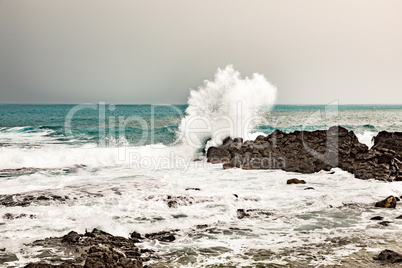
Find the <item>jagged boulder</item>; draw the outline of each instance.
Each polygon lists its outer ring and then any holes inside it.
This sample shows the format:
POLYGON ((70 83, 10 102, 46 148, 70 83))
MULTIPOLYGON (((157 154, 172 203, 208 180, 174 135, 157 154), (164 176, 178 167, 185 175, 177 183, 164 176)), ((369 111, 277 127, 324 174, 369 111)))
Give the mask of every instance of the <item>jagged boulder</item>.
POLYGON ((399 171, 402 166, 402 133, 394 133, 382 132, 375 138, 373 147, 369 150, 366 145, 360 143, 353 132, 339 126, 335 126, 325 130, 319 130, 310 132, 304 131, 296 131, 292 133, 287 133, 277 130, 267 136, 259 136, 253 141, 244 141, 239 138, 232 139, 227 138, 221 146, 208 148, 207 160, 212 163, 224 163, 224 168, 261 169, 276 169, 307 174, 313 173, 323 170, 328 171, 334 167, 338 167, 353 174, 360 179, 375 179, 389 181, 402 180, 399 171))
POLYGON ((24 267, 35 268, 60 267, 85 267, 89 268, 96 267, 105 267, 138 268, 143 267, 140 249, 135 246, 136 240, 131 238, 126 238, 112 235, 96 228, 91 232, 87 232, 83 235, 73 231, 62 237, 54 237, 36 241, 29 245, 55 249, 61 254, 65 251, 69 257, 74 259, 65 260, 65 255, 58 257, 53 257, 50 263, 31 263, 24 267))
POLYGON ((374 259, 377 260, 389 263, 397 263, 402 262, 402 255, 391 250, 384 250, 374 259))
POLYGON ((375 207, 388 208, 396 208, 396 198, 394 196, 390 196, 385 199, 376 203, 375 206, 375 207))

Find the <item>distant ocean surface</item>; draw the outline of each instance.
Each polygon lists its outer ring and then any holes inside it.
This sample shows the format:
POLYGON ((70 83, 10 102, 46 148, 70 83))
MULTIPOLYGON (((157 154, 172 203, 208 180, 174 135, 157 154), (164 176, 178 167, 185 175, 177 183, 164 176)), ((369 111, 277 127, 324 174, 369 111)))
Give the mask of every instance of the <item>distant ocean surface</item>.
MULTIPOLYGON (((145 242, 139 246, 155 250, 161 257, 155 264, 164 267, 190 267, 222 265, 242 266, 273 265, 277 267, 301 267, 325 265, 368 266, 372 261, 372 253, 387 248, 402 251, 402 222, 384 227, 369 219, 379 213, 387 219, 393 219, 402 213, 402 209, 379 211, 372 204, 390 195, 402 196, 402 185, 398 182, 390 184, 372 180, 366 181, 355 179, 352 175, 338 169, 308 175, 294 174, 276 170, 222 170, 222 166, 207 163, 200 149, 192 152, 177 141, 182 121, 186 114, 187 105, 104 105, 81 106, 75 110, 76 105, 36 105, 2 104, 0 108, 0 195, 30 192, 34 194, 50 193, 70 197, 68 202, 45 202, 25 207, 0 207, 0 247, 16 253, 19 260, 12 265, 19 266, 35 259, 36 250, 23 245, 38 239, 53 236, 61 236, 72 230, 82 233, 86 229, 98 228, 116 235, 127 236, 134 231, 145 233, 178 229, 177 238, 173 243, 145 242), (286 180, 295 177, 307 181, 307 185, 286 185, 286 180), (6 213, 35 215, 10 220, 2 216, 6 213), (237 219, 237 209, 250 210, 251 217, 237 219), (169 207, 166 202, 169 196, 177 201, 177 206, 169 207), (124 131, 119 130, 119 122, 124 122, 124 131), (304 191, 307 186, 314 187, 315 191, 304 191), (185 190, 198 187, 200 191, 185 190), (195 226, 208 226, 200 229, 195 226)), ((284 131, 325 129, 338 124, 354 131, 362 142, 370 145, 372 137, 381 131, 402 131, 402 106, 378 105, 303 106, 287 105, 275 105, 271 111, 262 114, 268 125, 256 125, 252 132, 268 134, 277 129, 284 131)))
MULTIPOLYGON (((100 105, 81 107, 74 115, 71 121, 71 130, 73 135, 70 137, 66 136, 65 123, 67 115, 76 105, 35 105, 13 104, 0 104, 0 125, 3 145, 12 144, 12 133, 20 134, 27 138, 32 134, 31 141, 35 142, 33 137, 52 137, 51 142, 56 142, 72 144, 78 144, 92 142, 99 142, 99 138, 105 139, 111 142, 119 137, 119 117, 126 119, 132 117, 138 117, 146 121, 146 129, 135 119, 131 120, 125 127, 124 136, 128 142, 146 145, 153 143, 161 143, 167 145, 175 142, 181 119, 185 116, 185 111, 188 105, 105 105, 105 112, 99 110, 100 105), (99 116, 100 112, 104 114, 106 127, 106 133, 100 137, 99 130, 99 125, 102 121, 99 116), (110 122, 115 122, 115 127, 110 127, 110 122), (114 107, 112 112, 108 107, 114 107)), ((277 129, 287 132, 298 130, 311 130, 326 129, 333 125, 340 125, 352 130, 357 134, 364 135, 368 133, 377 133, 384 130, 389 131, 402 131, 402 105, 339 105, 335 114, 331 105, 328 118, 325 105, 275 105, 266 118, 270 124, 256 127, 254 131, 269 134, 277 129)), ((38 143, 51 141, 44 138, 41 142, 38 138, 38 143)))

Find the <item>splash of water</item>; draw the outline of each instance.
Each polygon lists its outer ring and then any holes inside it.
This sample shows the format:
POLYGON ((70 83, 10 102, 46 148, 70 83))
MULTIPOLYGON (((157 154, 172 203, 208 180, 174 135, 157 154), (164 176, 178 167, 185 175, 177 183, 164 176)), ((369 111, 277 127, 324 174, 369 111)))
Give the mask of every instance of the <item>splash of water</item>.
POLYGON ((265 112, 270 111, 276 100, 276 88, 268 82, 264 76, 260 74, 254 73, 251 77, 241 78, 240 74, 231 64, 222 69, 218 69, 213 80, 205 80, 203 85, 196 90, 191 90, 185 117, 182 120, 179 130, 179 138, 189 145, 194 148, 200 148, 209 139, 208 146, 221 144, 223 139, 228 136, 233 137, 241 137, 247 139, 255 127, 263 123, 266 124, 263 117, 259 116, 260 112, 265 112))

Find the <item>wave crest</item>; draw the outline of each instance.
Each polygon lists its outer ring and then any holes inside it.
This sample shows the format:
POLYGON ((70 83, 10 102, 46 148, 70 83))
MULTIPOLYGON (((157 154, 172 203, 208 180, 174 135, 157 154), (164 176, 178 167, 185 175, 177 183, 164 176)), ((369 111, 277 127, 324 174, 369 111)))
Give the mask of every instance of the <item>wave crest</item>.
POLYGON ((267 80, 263 75, 255 73, 250 77, 241 78, 240 73, 231 64, 222 69, 218 69, 213 80, 205 80, 204 85, 195 90, 191 90, 186 111, 186 115, 182 120, 179 129, 179 138, 183 139, 187 144, 199 148, 210 138, 209 145, 216 145, 221 143, 226 136, 247 138, 253 129, 259 125, 263 124, 267 124, 259 114, 262 112, 270 111, 276 100, 276 88, 271 84, 267 80))

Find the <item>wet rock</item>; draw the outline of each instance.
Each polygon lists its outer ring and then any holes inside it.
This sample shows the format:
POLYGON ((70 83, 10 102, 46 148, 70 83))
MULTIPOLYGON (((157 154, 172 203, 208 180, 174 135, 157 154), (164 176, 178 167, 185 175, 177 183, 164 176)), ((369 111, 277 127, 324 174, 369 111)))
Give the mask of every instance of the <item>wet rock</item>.
POLYGON ((382 261, 388 263, 397 263, 402 262, 402 255, 391 250, 385 250, 381 252, 375 259, 376 260, 382 261))
POLYGON ((171 200, 170 199, 167 203, 168 207, 171 208, 177 208, 178 206, 177 201, 171 200))
POLYGON ((226 149, 224 148, 214 147, 210 147, 207 152, 207 161, 215 164, 216 163, 228 163, 231 158, 230 152, 226 149))
POLYGON ((24 213, 20 214, 18 214, 7 213, 3 215, 3 219, 12 220, 16 219, 25 218, 35 219, 36 217, 37 216, 32 214, 28 215, 24 213))
POLYGON ((308 188, 304 188, 304 190, 316 190, 312 187, 306 187, 308 188))
POLYGON ((140 250, 136 247, 132 239, 112 235, 101 230, 95 229, 91 232, 87 232, 83 235, 73 231, 62 237, 57 238, 47 238, 43 240, 39 240, 32 243, 28 246, 41 247, 45 249, 54 249, 60 256, 53 256, 49 260, 45 254, 43 258, 47 259, 48 263, 32 263, 26 266, 27 267, 111 267, 143 267, 140 250), (67 256, 71 260, 66 260, 67 256))
POLYGON ((402 219, 402 215, 401 215, 397 217, 395 218, 397 219, 402 219))
POLYGON ((400 198, 399 197, 395 197, 396 201, 399 202, 400 200, 400 198))
POLYGON ((61 241, 62 243, 66 243, 73 244, 78 242, 80 238, 79 234, 77 232, 73 231, 71 231, 71 232, 64 236, 63 236, 61 241))
POLYGON ((307 183, 303 180, 301 180, 294 178, 292 179, 287 180, 287 184, 305 184, 307 183))
POLYGON ((390 196, 385 199, 376 203, 375 206, 375 207, 390 208, 395 208, 396 206, 396 200, 394 196, 390 196))
POLYGON ((251 216, 249 214, 244 211, 244 209, 237 209, 236 214, 237 212, 237 217, 238 219, 242 219, 246 217, 251 216))
POLYGON ((146 234, 145 237, 152 240, 157 240, 163 242, 172 242, 176 239, 174 235, 172 233, 168 232, 160 232, 156 233, 146 234))
POLYGON ((224 163, 223 165, 223 169, 227 170, 225 169, 231 169, 235 167, 233 164, 229 163, 224 163))
POLYGON ((199 188, 187 188, 184 190, 189 191, 191 190, 196 191, 201 191, 201 189, 199 188))
POLYGON ((54 202, 61 203, 65 203, 65 201, 69 198, 67 197, 62 197, 57 195, 49 194, 51 193, 42 194, 39 192, 33 192, 31 193, 24 193, 5 195, 0 195, 0 205, 6 206, 7 207, 20 206, 24 207, 29 206, 33 204, 37 204, 56 203, 54 202))
POLYGON ((384 217, 380 216, 374 216, 376 217, 372 217, 370 220, 380 221, 384 219, 384 217))
MULTIPOLYGON (((51 268, 60 267, 60 265, 55 265, 44 263, 31 263, 27 265, 23 268, 51 268)), ((75 266, 71 266, 69 267, 73 267, 75 266)))
POLYGON ((116 249, 99 246, 93 246, 88 250, 88 255, 85 261, 84 268, 108 267, 134 268, 139 267, 143 267, 142 262, 139 260, 127 258, 124 253, 116 249))
POLYGON ((384 226, 388 226, 393 222, 387 221, 381 221, 383 222, 379 222, 379 224, 384 226))
POLYGON ((273 214, 272 212, 264 209, 248 209, 244 212, 246 212, 246 214, 245 216, 249 217, 253 217, 257 218, 266 217, 272 216, 273 214))
POLYGON ((140 233, 134 231, 130 236, 132 239, 136 239, 139 240, 143 239, 140 233))
POLYGON ((0 264, 3 264, 9 262, 18 261, 18 259, 16 255, 11 253, 0 253, 0 264))
POLYGON ((234 197, 238 198, 238 195, 237 194, 233 194, 234 197))
POLYGON ((369 150, 367 146, 359 142, 355 134, 342 127, 335 126, 326 131, 296 131, 292 133, 284 133, 277 130, 266 137, 260 136, 253 141, 243 141, 239 139, 227 139, 222 146, 210 147, 207 154, 208 162, 217 163, 224 163, 224 169, 238 167, 246 170, 261 169, 279 169, 291 172, 297 172, 307 174, 314 173, 322 170, 329 171, 333 168, 337 167, 353 174, 360 179, 375 179, 389 181, 402 180, 402 175, 400 171, 402 167, 402 133, 394 133, 382 132, 375 138, 373 147, 369 150))

